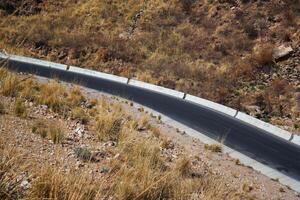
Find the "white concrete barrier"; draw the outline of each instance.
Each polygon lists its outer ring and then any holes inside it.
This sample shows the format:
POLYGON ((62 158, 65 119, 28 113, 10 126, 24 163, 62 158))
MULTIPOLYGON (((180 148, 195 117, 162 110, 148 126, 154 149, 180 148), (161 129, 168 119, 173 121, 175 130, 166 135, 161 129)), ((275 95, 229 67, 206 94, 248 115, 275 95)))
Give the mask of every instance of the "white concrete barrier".
POLYGON ((131 85, 142 88, 153 91, 160 93, 165 94, 176 97, 183 99, 185 93, 177 91, 167 88, 162 87, 147 83, 136 80, 130 79, 129 81, 129 85, 131 85))
POLYGON ((0 52, 0 59, 5 59, 9 58, 9 56, 5 54, 0 52))
POLYGON ((31 58, 21 56, 11 55, 9 56, 9 60, 17 61, 26 63, 33 64, 45 67, 49 67, 50 66, 50 62, 42 60, 31 58))
POLYGON ((236 118, 242 121, 257 127, 266 131, 278 137, 282 138, 286 140, 289 140, 291 137, 291 133, 288 132, 268 123, 262 121, 258 119, 244 113, 240 112, 239 111, 236 117, 236 118))
POLYGON ((9 58, 10 60, 23 62, 25 63, 39 65, 39 66, 53 68, 61 70, 66 70, 67 66, 67 65, 55 63, 54 62, 46 61, 38 59, 24 57, 22 56, 10 55, 9 58))
POLYGON ((185 99, 191 102, 202 105, 203 106, 207 107, 214 110, 224 113, 233 117, 236 115, 237 111, 234 109, 228 107, 211 101, 201 98, 187 94, 185 99))
POLYGON ((291 141, 291 142, 300 146, 300 136, 298 135, 294 135, 292 140, 291 141))
POLYGON ((95 77, 100 78, 107 79, 113 81, 122 83, 127 84, 129 78, 121 77, 114 75, 104 73, 91 70, 77 67, 71 65, 68 71, 76 73, 84 74, 86 75, 95 77))

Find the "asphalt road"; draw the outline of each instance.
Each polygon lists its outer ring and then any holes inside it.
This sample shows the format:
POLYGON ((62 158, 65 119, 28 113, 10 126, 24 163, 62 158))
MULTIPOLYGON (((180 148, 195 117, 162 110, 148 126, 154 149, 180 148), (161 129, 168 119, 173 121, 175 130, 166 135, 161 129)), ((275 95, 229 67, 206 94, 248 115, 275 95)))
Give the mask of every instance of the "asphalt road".
POLYGON ((212 138, 222 142, 227 146, 240 152, 272 168, 277 170, 290 177, 300 181, 300 147, 253 126, 245 123, 235 118, 184 100, 128 85, 93 77, 91 77, 67 71, 62 71, 55 69, 42 68, 36 65, 13 61, 9 61, 8 68, 23 72, 27 72, 50 78, 55 77, 68 82, 75 82, 90 88, 126 98, 157 111, 181 123, 207 135, 212 138))

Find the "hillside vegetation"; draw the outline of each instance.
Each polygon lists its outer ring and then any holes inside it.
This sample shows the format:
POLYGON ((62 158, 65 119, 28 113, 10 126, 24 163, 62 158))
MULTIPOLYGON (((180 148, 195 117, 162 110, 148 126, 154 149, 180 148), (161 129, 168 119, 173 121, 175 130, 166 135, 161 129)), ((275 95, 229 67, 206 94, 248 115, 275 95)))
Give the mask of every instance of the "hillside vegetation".
POLYGON ((15 1, 0 0, 1 25, 0 36, 0 47, 10 53, 27 55, 64 63, 92 68, 97 70, 134 78, 176 89, 219 102, 249 113, 257 117, 288 129, 294 132, 299 132, 300 84, 300 50, 299 46, 300 38, 300 4, 298 0, 177 0, 128 0, 124 1, 116 0, 64 0, 60 1, 40 0, 15 1), (274 52, 280 45, 291 46, 294 51, 282 59, 274 59, 274 52))

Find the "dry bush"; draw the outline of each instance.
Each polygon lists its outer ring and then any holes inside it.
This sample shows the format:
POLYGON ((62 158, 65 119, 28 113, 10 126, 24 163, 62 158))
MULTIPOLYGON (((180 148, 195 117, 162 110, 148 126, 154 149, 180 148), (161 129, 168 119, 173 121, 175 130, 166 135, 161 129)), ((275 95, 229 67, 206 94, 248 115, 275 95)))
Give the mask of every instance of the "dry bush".
POLYGON ((253 60, 257 63, 258 67, 260 67, 271 64, 274 62, 273 56, 273 52, 274 46, 272 44, 268 43, 262 43, 264 44, 259 44, 252 55, 253 60))
POLYGON ((40 135, 42 138, 46 138, 48 134, 48 125, 45 121, 41 120, 37 120, 39 121, 34 122, 31 128, 32 133, 40 135))

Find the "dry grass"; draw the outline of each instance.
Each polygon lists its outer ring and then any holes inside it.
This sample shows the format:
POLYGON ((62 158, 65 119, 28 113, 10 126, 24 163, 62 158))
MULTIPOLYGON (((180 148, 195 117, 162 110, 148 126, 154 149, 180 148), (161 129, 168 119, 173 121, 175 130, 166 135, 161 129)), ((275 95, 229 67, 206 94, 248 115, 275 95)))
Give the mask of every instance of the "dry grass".
POLYGON ((19 80, 15 74, 9 73, 3 69, 1 69, 1 79, 0 83, 1 89, 0 91, 2 95, 6 96, 10 96, 15 97, 20 88, 20 85, 18 84, 19 80))
POLYGON ((83 108, 77 107, 71 110, 71 115, 73 119, 78 120, 82 123, 85 124, 89 121, 89 116, 83 108))
POLYGON ((207 145, 209 144, 205 144, 205 149, 209 150, 216 153, 221 153, 222 151, 222 146, 219 144, 213 144, 207 145))
POLYGON ((35 122, 34 123, 31 129, 33 133, 40 135, 43 138, 47 138, 51 140, 54 144, 61 143, 64 139, 65 135, 64 130, 60 127, 56 125, 52 125, 43 120, 39 120, 35 122))
POLYGON ((114 104, 115 105, 109 106, 108 104, 104 99, 101 103, 102 107, 100 113, 97 115, 96 120, 96 129, 98 133, 98 139, 102 141, 107 141, 109 140, 118 141, 122 130, 125 119, 125 115, 122 109, 123 108, 119 106, 114 104))
POLYGON ((55 112, 65 112, 67 108, 67 104, 66 97, 67 99, 67 94, 64 87, 60 84, 54 81, 51 81, 50 83, 42 85, 41 88, 41 90, 38 97, 38 103, 41 104, 47 105, 50 108, 55 112))
POLYGON ((37 178, 33 181, 32 186, 29 192, 27 199, 46 199, 69 200, 91 200, 96 199, 97 191, 96 187, 91 180, 87 180, 85 176, 74 173, 65 174, 58 171, 54 168, 44 168, 41 172, 37 174, 37 178))
POLYGON ((27 110, 27 109, 23 100, 21 99, 17 99, 14 106, 14 114, 19 117, 26 118, 28 113, 27 110))

